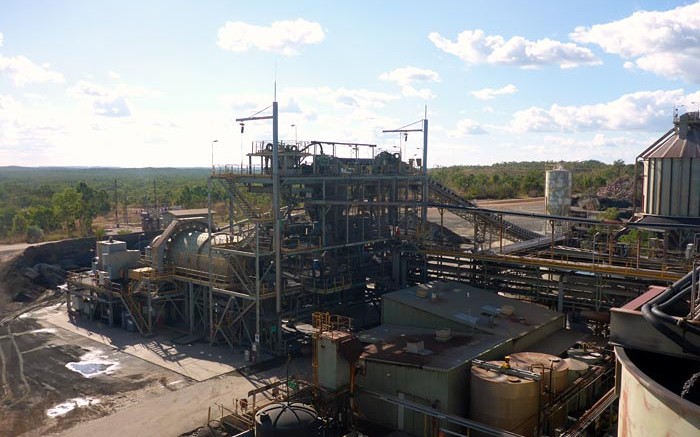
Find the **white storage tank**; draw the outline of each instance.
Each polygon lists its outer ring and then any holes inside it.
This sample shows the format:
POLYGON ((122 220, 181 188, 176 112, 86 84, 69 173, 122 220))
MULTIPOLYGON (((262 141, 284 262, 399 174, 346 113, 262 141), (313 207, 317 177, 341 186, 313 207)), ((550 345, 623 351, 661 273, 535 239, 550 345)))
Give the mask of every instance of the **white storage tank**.
MULTIPOLYGON (((473 364, 471 371, 470 398, 470 418, 490 426, 499 428, 529 437, 535 435, 540 397, 540 382, 481 368, 473 364)), ((488 363, 500 366, 504 365, 505 361, 491 361, 488 363)))
POLYGON ((555 169, 546 171, 545 192, 545 201, 547 213, 551 215, 568 216, 570 212, 571 204, 571 195, 572 179, 571 172, 559 166, 555 169))
MULTIPOLYGON (((579 378, 588 372, 590 366, 586 363, 572 358, 567 358, 564 360, 568 366, 568 384, 571 385, 579 378)), ((579 412, 584 411, 586 407, 588 407, 592 398, 593 387, 587 387, 582 389, 578 396, 573 399, 569 402, 568 409, 569 412, 579 412)))

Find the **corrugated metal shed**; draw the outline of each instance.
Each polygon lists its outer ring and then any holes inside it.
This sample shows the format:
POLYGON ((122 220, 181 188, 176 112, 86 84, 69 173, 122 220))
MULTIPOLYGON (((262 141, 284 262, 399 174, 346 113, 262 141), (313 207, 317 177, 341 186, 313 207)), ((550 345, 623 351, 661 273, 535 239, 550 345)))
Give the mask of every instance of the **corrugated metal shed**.
MULTIPOLYGON (((423 435, 430 418, 362 393, 362 388, 395 396, 448 413, 466 416, 469 405, 469 366, 474 357, 484 360, 500 359, 511 352, 530 350, 563 330, 564 316, 538 305, 511 299, 455 282, 433 282, 383 295, 383 325, 357 334, 367 345, 361 359, 364 370, 357 380, 360 391, 358 398, 359 412, 371 421, 415 435, 423 435), (436 341, 436 329, 451 328, 452 338, 444 342, 436 341), (424 350, 417 352, 407 345, 422 342, 424 350)), ((576 336, 563 336, 572 339, 576 336)))

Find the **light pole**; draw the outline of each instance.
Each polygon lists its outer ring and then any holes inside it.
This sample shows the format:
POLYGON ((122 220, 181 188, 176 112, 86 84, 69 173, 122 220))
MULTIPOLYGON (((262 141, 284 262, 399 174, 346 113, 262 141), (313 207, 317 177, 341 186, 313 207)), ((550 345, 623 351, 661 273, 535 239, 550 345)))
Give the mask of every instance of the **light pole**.
POLYGON ((298 142, 297 131, 297 126, 296 124, 292 124, 291 126, 290 124, 290 127, 294 127, 295 131, 295 144, 299 143, 298 142))
POLYGON ((213 140, 211 143, 211 159, 212 171, 214 171, 214 143, 218 142, 218 140, 213 140))

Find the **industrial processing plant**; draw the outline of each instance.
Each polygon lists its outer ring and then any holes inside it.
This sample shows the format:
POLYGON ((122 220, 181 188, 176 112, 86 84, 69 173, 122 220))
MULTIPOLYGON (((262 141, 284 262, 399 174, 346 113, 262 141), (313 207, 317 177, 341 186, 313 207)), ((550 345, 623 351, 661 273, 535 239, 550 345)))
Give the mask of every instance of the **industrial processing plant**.
POLYGON ((636 197, 630 220, 604 220, 572 209, 571 170, 552 166, 546 174, 546 210, 539 213, 483 208, 429 177, 428 119, 413 125, 423 136, 422 157, 409 159, 371 144, 337 141, 279 141, 277 102, 270 115, 240 119, 240 123, 272 122, 272 140, 252 143, 244 166, 213 166, 208 184, 225 188, 228 215, 214 214, 210 198, 208 209, 167 211, 158 217, 160 231, 141 248, 115 238, 97 242, 92 268, 70 274, 65 305, 73 320, 88 320, 149 337, 167 330, 241 353, 250 372, 267 362, 283 363, 296 356, 310 355, 312 378, 304 380, 288 376, 223 405, 215 416, 229 435, 281 436, 362 435, 458 436, 693 435, 700 434, 700 255, 700 121, 698 111, 675 115, 672 128, 637 156, 636 197), (463 221, 468 232, 450 230, 443 219, 448 215, 463 221))

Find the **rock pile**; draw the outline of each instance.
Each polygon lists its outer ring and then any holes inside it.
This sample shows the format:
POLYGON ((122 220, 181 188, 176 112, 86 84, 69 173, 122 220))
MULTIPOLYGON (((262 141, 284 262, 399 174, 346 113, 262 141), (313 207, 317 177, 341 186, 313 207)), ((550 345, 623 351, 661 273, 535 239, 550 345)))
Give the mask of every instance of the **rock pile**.
POLYGON ((634 184, 632 178, 625 176, 615 180, 611 183, 598 189, 595 196, 602 198, 607 198, 625 200, 631 201, 634 194, 634 184))

